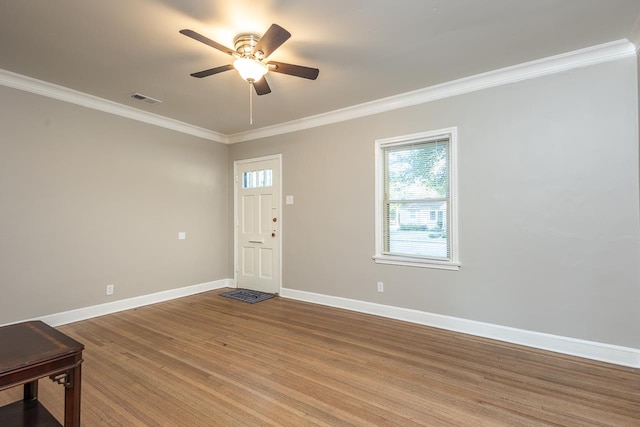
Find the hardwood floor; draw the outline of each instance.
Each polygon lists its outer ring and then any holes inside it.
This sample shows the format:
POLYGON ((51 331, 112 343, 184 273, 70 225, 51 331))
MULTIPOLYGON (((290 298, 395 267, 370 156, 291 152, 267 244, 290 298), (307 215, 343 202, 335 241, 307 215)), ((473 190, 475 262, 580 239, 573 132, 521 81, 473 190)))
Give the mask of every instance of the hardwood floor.
MULTIPOLYGON (((580 359, 412 324, 278 298, 252 305, 218 296, 223 289, 63 326, 59 329, 85 344, 82 390, 82 420, 84 426, 338 426, 497 425, 638 426, 640 417, 640 370, 580 359)), ((59 420, 63 417, 62 387, 44 379, 40 381, 40 399, 59 420)), ((21 390, 16 388, 0 392, 0 405, 21 398, 21 390)))

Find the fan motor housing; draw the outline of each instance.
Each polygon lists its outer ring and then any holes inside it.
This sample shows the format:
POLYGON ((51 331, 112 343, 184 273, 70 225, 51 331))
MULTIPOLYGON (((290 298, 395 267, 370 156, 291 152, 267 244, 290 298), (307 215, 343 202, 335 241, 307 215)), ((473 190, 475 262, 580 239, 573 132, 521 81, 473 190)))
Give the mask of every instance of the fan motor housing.
POLYGON ((261 38, 255 34, 247 33, 237 35, 234 39, 234 46, 237 52, 243 57, 254 57, 261 60, 264 53, 260 51, 253 53, 255 47, 261 38))

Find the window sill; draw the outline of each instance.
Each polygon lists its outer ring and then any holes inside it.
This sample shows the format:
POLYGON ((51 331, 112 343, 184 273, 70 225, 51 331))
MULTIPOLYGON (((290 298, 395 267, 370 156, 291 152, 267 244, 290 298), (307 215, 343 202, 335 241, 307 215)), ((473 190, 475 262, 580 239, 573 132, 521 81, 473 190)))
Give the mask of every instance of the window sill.
POLYGON ((378 264, 384 264, 406 266, 413 267, 437 269, 456 271, 460 269, 460 264, 456 262, 445 261, 427 260, 415 258, 385 255, 375 255, 371 258, 378 264))

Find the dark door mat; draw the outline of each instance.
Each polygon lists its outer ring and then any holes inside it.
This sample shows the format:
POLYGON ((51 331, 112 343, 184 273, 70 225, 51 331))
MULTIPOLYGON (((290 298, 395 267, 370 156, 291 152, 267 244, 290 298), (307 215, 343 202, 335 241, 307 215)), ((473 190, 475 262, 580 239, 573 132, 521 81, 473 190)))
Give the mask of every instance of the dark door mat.
POLYGON ((253 304, 268 299, 272 298, 276 296, 275 294, 266 293, 258 291, 240 288, 235 290, 222 293, 219 295, 221 296, 253 304))

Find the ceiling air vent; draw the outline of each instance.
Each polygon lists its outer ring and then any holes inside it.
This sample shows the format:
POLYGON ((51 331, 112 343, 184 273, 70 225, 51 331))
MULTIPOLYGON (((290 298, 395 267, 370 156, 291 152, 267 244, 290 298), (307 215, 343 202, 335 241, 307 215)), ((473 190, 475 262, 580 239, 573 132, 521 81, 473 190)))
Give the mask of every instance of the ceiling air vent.
POLYGON ((130 97, 136 100, 142 101, 150 104, 154 104, 162 102, 160 100, 147 96, 137 93, 132 93, 131 92, 130 97))

